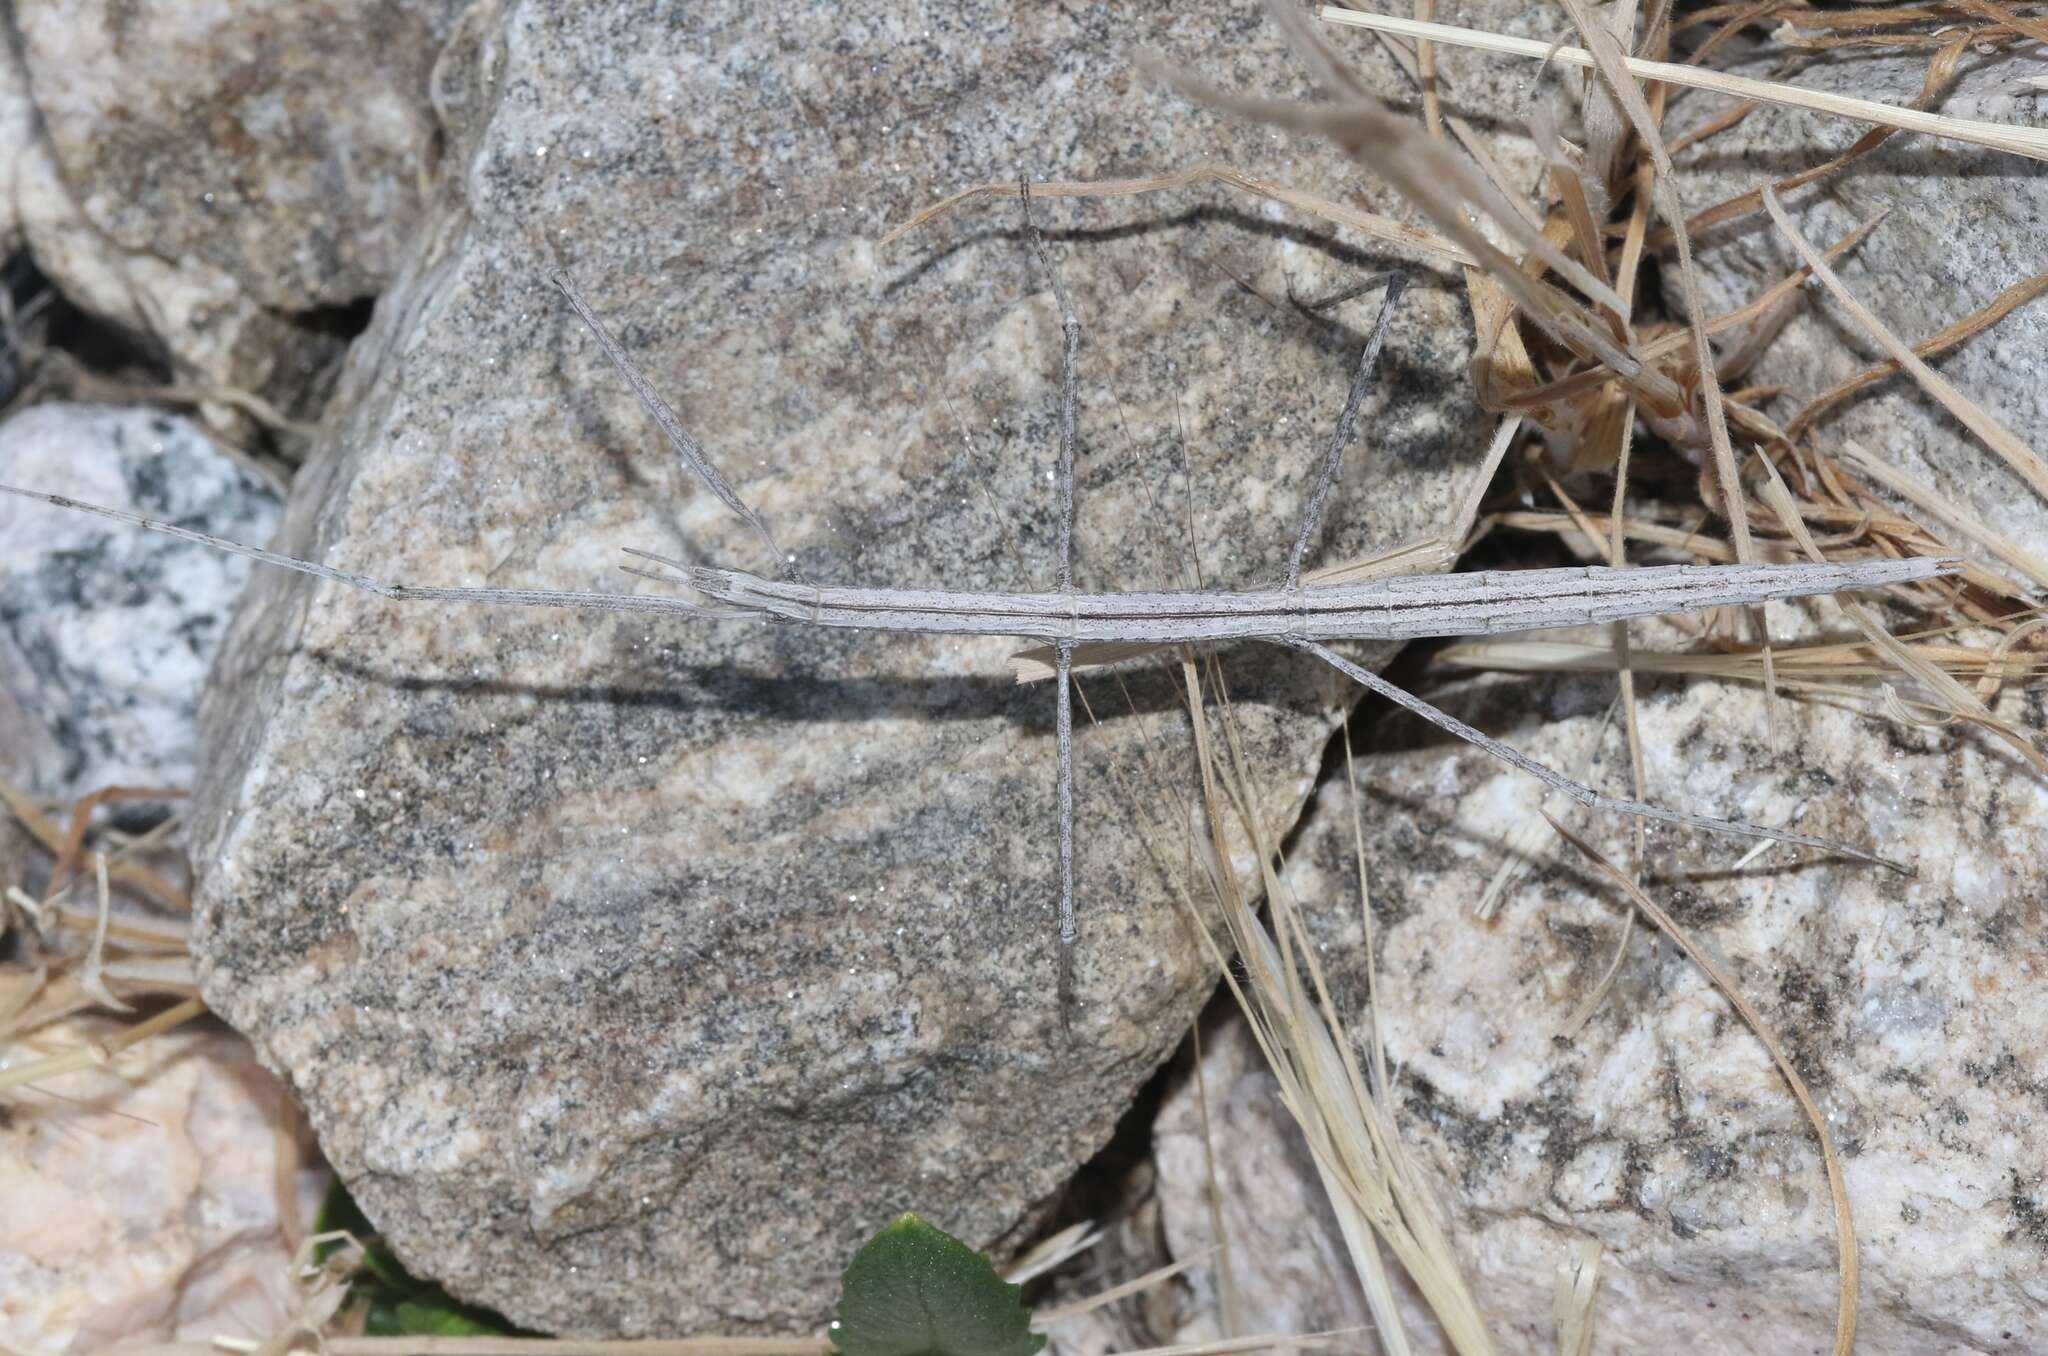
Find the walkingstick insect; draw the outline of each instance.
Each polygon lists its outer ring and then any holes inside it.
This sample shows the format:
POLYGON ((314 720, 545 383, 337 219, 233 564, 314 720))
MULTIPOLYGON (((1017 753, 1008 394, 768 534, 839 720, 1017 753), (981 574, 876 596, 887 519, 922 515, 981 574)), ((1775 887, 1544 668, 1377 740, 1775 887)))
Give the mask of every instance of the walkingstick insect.
POLYGON ((1075 666, 1139 648, 1250 640, 1294 648, 1588 807, 1715 832, 1813 848, 1896 869, 1879 856, 1826 839, 1603 795, 1450 716, 1328 647, 1334 641, 1480 635, 1674 613, 1910 583, 1958 571, 1960 560, 1934 557, 1819 564, 1528 569, 1334 583, 1304 582, 1303 573, 1404 284, 1393 276, 1300 518, 1283 580, 1272 587, 1227 591, 1084 593, 1073 586, 1073 536, 1080 324, 1034 226, 1029 231, 1057 301, 1062 324, 1061 429, 1055 480, 1058 503, 1057 587, 1051 592, 990 593, 935 589, 846 587, 786 577, 787 556, 762 518, 740 497, 563 273, 551 278, 676 452, 723 504, 758 537, 775 573, 695 566, 629 547, 628 572, 696 595, 416 585, 360 575, 44 491, 1 485, 0 490, 65 509, 90 513, 395 600, 658 613, 704 622, 768 622, 870 631, 1019 637, 1048 643, 1055 680, 1059 987, 1062 1019, 1070 1006, 1075 942, 1072 674, 1075 666))

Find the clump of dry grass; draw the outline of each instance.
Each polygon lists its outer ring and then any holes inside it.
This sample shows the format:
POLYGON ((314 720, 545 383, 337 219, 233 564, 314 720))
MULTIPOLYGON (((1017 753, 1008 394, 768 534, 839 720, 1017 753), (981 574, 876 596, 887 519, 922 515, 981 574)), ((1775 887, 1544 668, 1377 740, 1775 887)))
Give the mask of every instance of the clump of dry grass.
MULTIPOLYGON (((1507 459, 1523 493, 1556 509, 1511 508, 1476 518, 1467 543, 1500 528, 1549 534, 1583 557, 1625 565, 1630 541, 1708 561, 1948 554, 1965 544, 1990 557, 1958 578, 1892 595, 1932 621, 1899 638, 1875 608, 1852 603, 1844 611, 1863 641, 1777 648, 1755 612, 1751 643, 1736 645, 1723 625, 1698 628, 1705 654, 1642 655, 1618 624, 1606 646, 1501 640, 1453 649, 1453 661, 1486 668, 1597 668, 1619 674, 1637 796, 1644 797, 1633 673, 1694 671, 1862 705, 1877 718, 1976 725, 2039 769, 2048 764, 2032 736, 1991 710, 2001 684, 2034 681, 2047 658, 2033 590, 2048 586, 2048 564, 1862 447, 1828 438, 1827 417, 1860 390, 1902 372, 2046 498, 2048 466, 2018 435, 1925 364, 2048 293, 2048 274, 2008 284, 1991 303, 1910 344, 1852 295, 1833 265, 1883 224, 1878 216, 1822 249, 1803 239, 1776 196, 1829 178, 1907 129, 2043 159, 2048 134, 1945 117, 1931 111, 1957 80, 1962 58, 2048 39, 2040 4, 1966 0, 1861 10, 1815 10, 1793 0, 1706 8, 1680 18, 1668 4, 1588 6, 1560 0, 1583 45, 1571 51, 1432 25, 1428 0, 1410 21, 1324 8, 1323 17, 1370 28, 1421 97, 1421 119, 1395 113, 1326 46, 1299 8, 1269 5, 1326 100, 1308 105, 1213 89, 1178 71, 1157 72, 1195 98, 1338 145, 1428 223, 1419 229, 1355 204, 1320 204, 1229 167, 1202 166, 1154 179, 1043 186, 1047 197, 1140 192, 1213 183, 1260 194, 1433 264, 1462 268, 1477 334, 1472 383, 1481 406, 1540 428, 1543 442, 1507 459), (1432 40, 1446 39, 1582 65, 1577 146, 1546 111, 1531 123, 1547 173, 1532 193, 1509 181, 1474 130, 1450 114, 1432 40), (1688 213, 1680 209, 1673 152, 1719 136, 1779 103, 1862 120, 1869 128, 1842 154, 1688 213), (1891 356, 1806 401, 1781 425, 1767 410, 1781 388, 1740 384, 1777 335, 1809 280, 1821 284, 1891 356), (1794 62, 1841 47, 1922 55, 1923 87, 1903 109, 1715 73, 1706 61, 1746 31, 1765 34, 1794 62), (1802 262, 1728 314, 1706 314, 1690 250, 1693 232, 1763 212, 1802 262), (1639 425, 1701 464, 1689 499, 1631 494, 1631 458, 1639 425), (1680 140, 1663 137, 1663 112, 1680 82, 1733 96, 1739 101, 1680 140), (1681 324, 1657 316, 1637 290, 1642 263, 1659 251, 1671 256, 1687 307, 1681 324), (1588 512, 1561 481, 1603 471, 1615 478, 1608 512, 1588 512), (1699 38, 1682 64, 1671 62, 1680 32, 1699 38)), ((1333 1198, 1398 1235, 1406 1221, 1352 1176, 1330 1110, 1349 1097, 1352 1138, 1399 1152, 1375 1110, 1322 1068, 1327 1016, 1312 953, 1291 954, 1294 924, 1267 855, 1261 860, 1275 918, 1267 935, 1218 865, 1209 874, 1247 980, 1231 982, 1324 1171, 1333 1198)), ((1835 1351, 1849 1351, 1855 1331, 1856 1246, 1837 1161, 1825 1127, 1759 1014, 1636 884, 1644 847, 1637 833, 1635 871, 1593 857, 1639 910, 1706 968, 1778 1062, 1821 1139, 1838 1221, 1840 1285, 1835 1351)), ((1213 838, 1224 842, 1217 809, 1233 796, 1217 783, 1190 664, 1186 670, 1213 838)), ((1006 184, 970 189, 918 215, 903 230, 986 194, 1017 191, 1006 184)), ((1412 1235, 1393 1251, 1434 1275, 1442 1258, 1412 1235)), ((1383 1194, 1395 1190, 1393 1158, 1355 1157, 1381 1166, 1383 1194)), ((1452 1284, 1437 1282, 1453 1323, 1464 1310, 1452 1284)), ((1575 1319, 1560 1348, 1582 1351, 1589 1338, 1575 1319)), ((1376 1260, 1358 1254, 1360 1281, 1374 1294, 1376 1260)), ((1572 1023, 1590 1014, 1605 978, 1572 1023)))
MULTIPOLYGON (((1244 978, 1238 978, 1191 906, 1190 918, 1209 945, 1280 1087, 1282 1099, 1307 1141, 1342 1231, 1384 1351, 1403 1356, 1411 1345, 1379 1245, 1383 1243, 1419 1291, 1452 1348, 1463 1356, 1490 1356, 1497 1348, 1464 1277, 1437 1205, 1408 1157, 1392 1115, 1392 1085, 1375 1029, 1367 1041, 1372 1063, 1369 1079, 1356 1058, 1354 1041, 1332 999, 1302 915, 1279 876, 1279 853, 1252 807, 1268 802, 1260 792, 1226 701, 1221 706, 1226 761, 1221 768, 1209 732, 1200 671, 1191 658, 1182 666, 1205 814, 1213 843, 1229 842, 1225 819, 1234 811, 1257 855, 1272 928, 1258 917, 1258 899, 1241 890, 1235 873, 1218 861, 1207 875, 1244 978)), ((1361 822, 1353 818, 1368 978, 1372 972, 1372 926, 1361 822)))
POLYGON ((94 812, 107 803, 172 800, 183 793, 157 788, 108 788, 82 797, 70 805, 66 823, 14 786, 0 780, 0 801, 29 840, 47 859, 39 868, 30 852, 13 864, 17 878, 0 882, 0 940, 14 955, 0 971, 0 1047, 22 1041, 67 1016, 96 1009, 127 1015, 141 1004, 177 1000, 101 1044, 0 1069, 0 1092, 62 1073, 106 1062, 115 1052, 204 1013, 186 950, 190 902, 163 856, 162 846, 176 826, 173 817, 137 837, 93 826, 94 812), (138 905, 114 917, 115 888, 138 905))

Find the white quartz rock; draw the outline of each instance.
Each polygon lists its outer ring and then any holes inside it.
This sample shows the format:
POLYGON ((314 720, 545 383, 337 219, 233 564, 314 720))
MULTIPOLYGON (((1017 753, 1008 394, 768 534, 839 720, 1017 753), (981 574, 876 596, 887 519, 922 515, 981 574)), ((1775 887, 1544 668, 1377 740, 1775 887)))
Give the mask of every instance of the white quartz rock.
MULTIPOLYGON (((214 647, 251 567, 247 561, 193 544, 12 496, 0 496, 0 713, 10 717, 0 765, 36 794, 62 798, 110 785, 190 786, 194 773, 197 704, 214 647)), ((280 521, 281 505, 271 488, 217 449, 188 419, 154 410, 50 404, 29 408, 0 425, 0 481, 140 513, 252 544, 265 543, 280 521)))
MULTIPOLYGON (((1595 1352, 1710 1350, 1792 1353, 1826 1348, 1834 1319, 1835 1234, 1817 1141, 1761 1047, 1705 978, 1674 948, 1639 930, 1608 1002, 1571 1043, 1556 1036, 1607 962, 1620 932, 1617 898, 1549 831, 1529 838, 1531 866, 1489 925, 1471 913, 1542 797, 1536 784, 1396 717, 1374 728, 1382 750, 1360 760, 1384 1031, 1404 1132, 1450 1219, 1469 1282, 1507 1350, 1551 1346, 1551 1280, 1572 1239, 1591 1234, 1606 1246, 1595 1352)), ((1804 850, 1653 832, 1649 891, 1737 975, 1812 1086, 1842 1153, 1861 1243, 1863 1356, 2039 1350, 2048 1339, 2042 1164, 2047 1163, 2048 1005, 2041 1001, 2048 789, 2002 745, 1963 729, 1920 729, 1869 720, 1833 706, 1786 700, 1776 708, 1780 753, 1768 747, 1762 694, 1735 685, 1648 683, 1641 720, 1653 799, 1875 847, 1913 868, 1905 877, 1804 850)), ((1613 680, 1488 681, 1447 701, 1448 708, 1545 761, 1623 791, 1627 755, 1609 715, 1613 680)), ((1291 854, 1287 879, 1311 915, 1341 1008, 1361 1014, 1364 983, 1350 793, 1340 780, 1323 788, 1291 854)), ((1224 1175, 1226 1191, 1263 1185, 1260 1199, 1225 1203, 1226 1216, 1297 1218, 1301 1253, 1331 1246, 1298 1198, 1311 1181, 1265 1181, 1272 1173, 1224 1175)), ((1162 1207, 1172 1236, 1201 1231, 1202 1187, 1164 1129, 1157 1149, 1162 1207)), ((1564 806, 1569 819, 1618 860, 1627 852, 1627 826, 1564 806)), ((1247 1093, 1210 1083, 1211 1114, 1247 1093)), ((1330 1291, 1291 1298, 1304 1312, 1342 1297, 1330 1291)))

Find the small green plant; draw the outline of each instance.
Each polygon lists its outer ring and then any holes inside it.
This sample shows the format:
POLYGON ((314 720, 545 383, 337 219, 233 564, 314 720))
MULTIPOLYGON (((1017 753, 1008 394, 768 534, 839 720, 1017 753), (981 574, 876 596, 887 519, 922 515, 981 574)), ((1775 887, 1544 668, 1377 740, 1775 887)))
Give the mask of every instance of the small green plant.
POLYGON ((837 1319, 831 1330, 836 1356, 1033 1356, 1045 1345, 1045 1337, 1030 1331, 1028 1314, 1021 1303, 1021 1287, 1004 1281, 985 1256, 908 1212, 881 1230, 860 1249, 844 1273, 837 1319))
MULTIPOLYGON (((529 1334, 495 1312, 456 1300, 437 1284, 413 1277, 376 1235, 376 1230, 337 1178, 322 1204, 316 1222, 316 1232, 348 1231, 363 1243, 362 1269, 352 1283, 353 1294, 369 1302, 364 1331, 366 1336, 513 1336, 529 1334)), ((335 1244, 320 1249, 323 1257, 335 1244)))

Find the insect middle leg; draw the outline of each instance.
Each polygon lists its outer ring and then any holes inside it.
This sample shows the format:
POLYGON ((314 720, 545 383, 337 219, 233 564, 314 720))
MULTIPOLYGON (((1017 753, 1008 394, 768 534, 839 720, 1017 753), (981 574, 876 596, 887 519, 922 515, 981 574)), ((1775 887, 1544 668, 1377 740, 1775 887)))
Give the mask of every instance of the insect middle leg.
MULTIPOLYGON (((1041 267, 1046 271, 1062 321, 1060 444, 1056 480, 1057 509, 1057 588, 1062 594, 1073 592, 1074 482, 1078 416, 1078 357, 1081 335, 1078 317, 1031 213, 1029 187, 1020 181, 1020 195, 1025 224, 1041 267)), ((1063 1030, 1069 1033, 1074 996, 1073 950, 1077 934, 1074 898, 1073 749, 1071 674, 1074 643, 1069 637, 1056 643, 1056 687, 1055 694, 1059 873, 1057 998, 1063 1030)))

